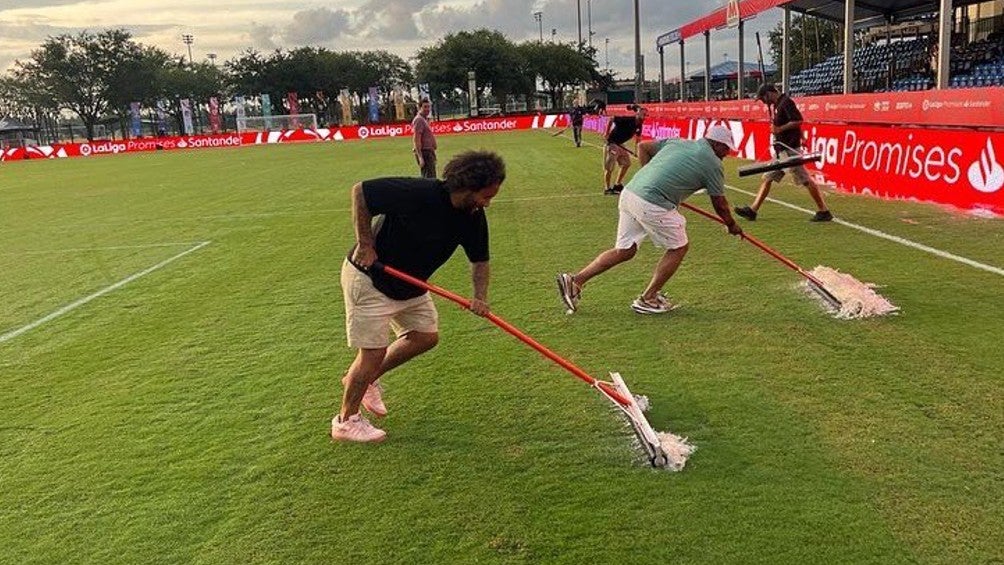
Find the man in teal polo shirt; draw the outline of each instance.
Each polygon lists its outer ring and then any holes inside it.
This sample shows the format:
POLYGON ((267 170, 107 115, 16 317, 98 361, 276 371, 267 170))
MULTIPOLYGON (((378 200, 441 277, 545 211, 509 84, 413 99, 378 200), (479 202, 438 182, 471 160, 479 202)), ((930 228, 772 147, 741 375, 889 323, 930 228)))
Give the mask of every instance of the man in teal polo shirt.
POLYGON ((689 247, 685 219, 677 209, 678 205, 693 193, 703 188, 707 191, 716 212, 722 219, 731 235, 739 235, 743 232, 731 215, 725 192, 722 158, 735 150, 734 140, 730 130, 721 124, 709 128, 704 138, 692 141, 668 140, 646 142, 639 145, 639 157, 642 167, 626 186, 619 200, 619 219, 615 247, 601 253, 578 273, 561 273, 556 277, 561 299, 571 313, 577 309, 582 287, 592 278, 634 257, 641 242, 647 237, 666 252, 656 266, 649 285, 630 305, 639 314, 663 314, 675 307, 661 291, 680 265, 689 247))

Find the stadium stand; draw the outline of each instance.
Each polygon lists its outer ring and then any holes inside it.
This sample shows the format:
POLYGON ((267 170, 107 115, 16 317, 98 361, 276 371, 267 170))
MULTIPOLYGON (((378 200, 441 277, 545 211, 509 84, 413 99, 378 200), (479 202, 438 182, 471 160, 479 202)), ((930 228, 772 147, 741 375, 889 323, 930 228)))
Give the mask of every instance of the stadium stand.
MULTIPOLYGON (((916 39, 871 45, 855 51, 853 56, 855 72, 854 91, 859 93, 891 91, 915 91, 933 88, 935 77, 932 67, 935 45, 933 38, 916 39)), ((953 46, 950 86, 954 88, 993 86, 1004 86, 1004 33, 996 33, 984 40, 953 46)), ((793 95, 798 96, 840 93, 842 89, 843 61, 842 55, 837 54, 792 76, 790 89, 793 95)))

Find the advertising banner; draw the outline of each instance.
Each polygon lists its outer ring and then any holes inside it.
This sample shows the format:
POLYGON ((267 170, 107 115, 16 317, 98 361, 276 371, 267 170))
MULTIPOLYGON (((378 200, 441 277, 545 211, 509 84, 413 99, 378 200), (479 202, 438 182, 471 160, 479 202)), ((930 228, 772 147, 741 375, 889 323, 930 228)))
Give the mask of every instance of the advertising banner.
POLYGON ((403 90, 400 86, 394 87, 393 96, 395 111, 395 119, 398 121, 402 121, 406 120, 405 111, 403 90))
POLYGON ((192 111, 190 99, 181 99, 180 103, 182 115, 183 127, 183 133, 190 136, 194 131, 192 120, 192 111))
MULTIPOLYGON (((298 94, 295 92, 289 92, 287 95, 287 102, 290 115, 291 114, 299 114, 300 110, 298 98, 298 94)), ((294 117, 290 122, 288 129, 297 129, 300 127, 299 120, 294 117)))
POLYGON ((166 135, 167 131, 167 100, 161 99, 157 101, 156 109, 157 121, 157 135, 162 137, 166 135))
POLYGON ((221 119, 219 102, 216 97, 210 97, 209 102, 209 115, 210 129, 212 134, 216 134, 220 133, 221 127, 221 119))
MULTIPOLYGON (((822 153, 823 161, 806 166, 820 181, 833 185, 839 190, 894 199, 911 199, 954 206, 961 209, 992 212, 1004 216, 1004 133, 970 130, 950 130, 915 128, 895 128, 865 125, 818 124, 804 127, 804 147, 810 151, 822 153)), ((645 120, 643 136, 653 138, 680 137, 686 139, 699 139, 710 125, 724 122, 730 127, 737 142, 738 156, 745 159, 764 161, 771 159, 772 138, 768 125, 762 120, 755 121, 700 119, 660 119, 645 120)), ((607 117, 590 115, 584 122, 584 128, 598 132, 604 131, 607 117)))
POLYGON ((371 123, 375 123, 379 121, 379 98, 378 87, 373 86, 368 88, 368 121, 371 123))
POLYGON ((245 128, 246 120, 246 98, 243 96, 235 96, 235 117, 237 130, 242 132, 245 128))
POLYGON ((139 102, 132 102, 130 105, 131 128, 130 128, 132 137, 138 137, 142 134, 141 113, 141 106, 139 102))
POLYGON ((262 93, 260 96, 261 100, 262 114, 265 124, 265 129, 268 130, 272 129, 271 125, 272 107, 270 95, 266 93, 262 93))
POLYGON ((348 89, 342 89, 339 95, 339 99, 342 115, 342 125, 352 125, 354 122, 352 118, 352 100, 348 89))

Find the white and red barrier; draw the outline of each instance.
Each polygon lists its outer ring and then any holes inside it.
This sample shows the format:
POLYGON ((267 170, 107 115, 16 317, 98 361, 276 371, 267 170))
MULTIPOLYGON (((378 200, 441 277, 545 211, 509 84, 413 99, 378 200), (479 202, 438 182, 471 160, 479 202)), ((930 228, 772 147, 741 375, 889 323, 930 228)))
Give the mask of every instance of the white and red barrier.
MULTIPOLYGON (((897 199, 907 199, 951 205, 963 209, 1004 215, 1004 133, 974 130, 945 130, 926 128, 896 128, 865 125, 820 124, 805 127, 805 147, 823 154, 822 162, 806 165, 818 178, 844 191, 897 199)), ((646 119, 643 131, 644 137, 697 139, 711 123, 728 123, 737 142, 738 157, 753 160, 770 160, 772 140, 768 124, 763 120, 753 121, 698 119, 646 119)), ((593 131, 604 132, 607 118, 590 116, 584 126, 593 131)))
MULTIPOLYGON (((413 133, 410 123, 399 123, 278 131, 153 138, 141 138, 117 141, 101 141, 12 148, 0 151, 0 161, 35 159, 81 157, 165 150, 235 147, 297 142, 337 142, 349 140, 374 139, 405 136, 410 137, 413 133)), ((521 130, 568 126, 568 115, 523 115, 521 116, 438 121, 431 124, 433 130, 436 135, 515 131, 521 130)))
MULTIPOLYGON (((1004 128, 1004 87, 987 87, 983 88, 895 92, 868 94, 834 95, 794 98, 805 120, 812 123, 827 122, 903 126, 1004 128)), ((767 117, 766 106, 754 100, 729 100, 702 102, 645 104, 650 117, 663 119, 692 118, 696 117, 735 120, 761 120, 767 117)), ((623 105, 609 108, 611 113, 629 113, 623 105)))

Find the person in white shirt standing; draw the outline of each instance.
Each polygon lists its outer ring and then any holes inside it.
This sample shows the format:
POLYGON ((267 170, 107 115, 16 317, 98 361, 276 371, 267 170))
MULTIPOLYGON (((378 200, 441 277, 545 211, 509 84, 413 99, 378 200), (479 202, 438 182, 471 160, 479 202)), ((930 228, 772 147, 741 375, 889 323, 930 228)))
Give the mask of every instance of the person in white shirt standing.
POLYGON ((420 103, 419 110, 412 122, 413 136, 413 151, 419 166, 421 177, 426 178, 436 178, 436 156, 437 144, 431 127, 427 119, 431 111, 431 102, 427 99, 423 99, 420 103))

